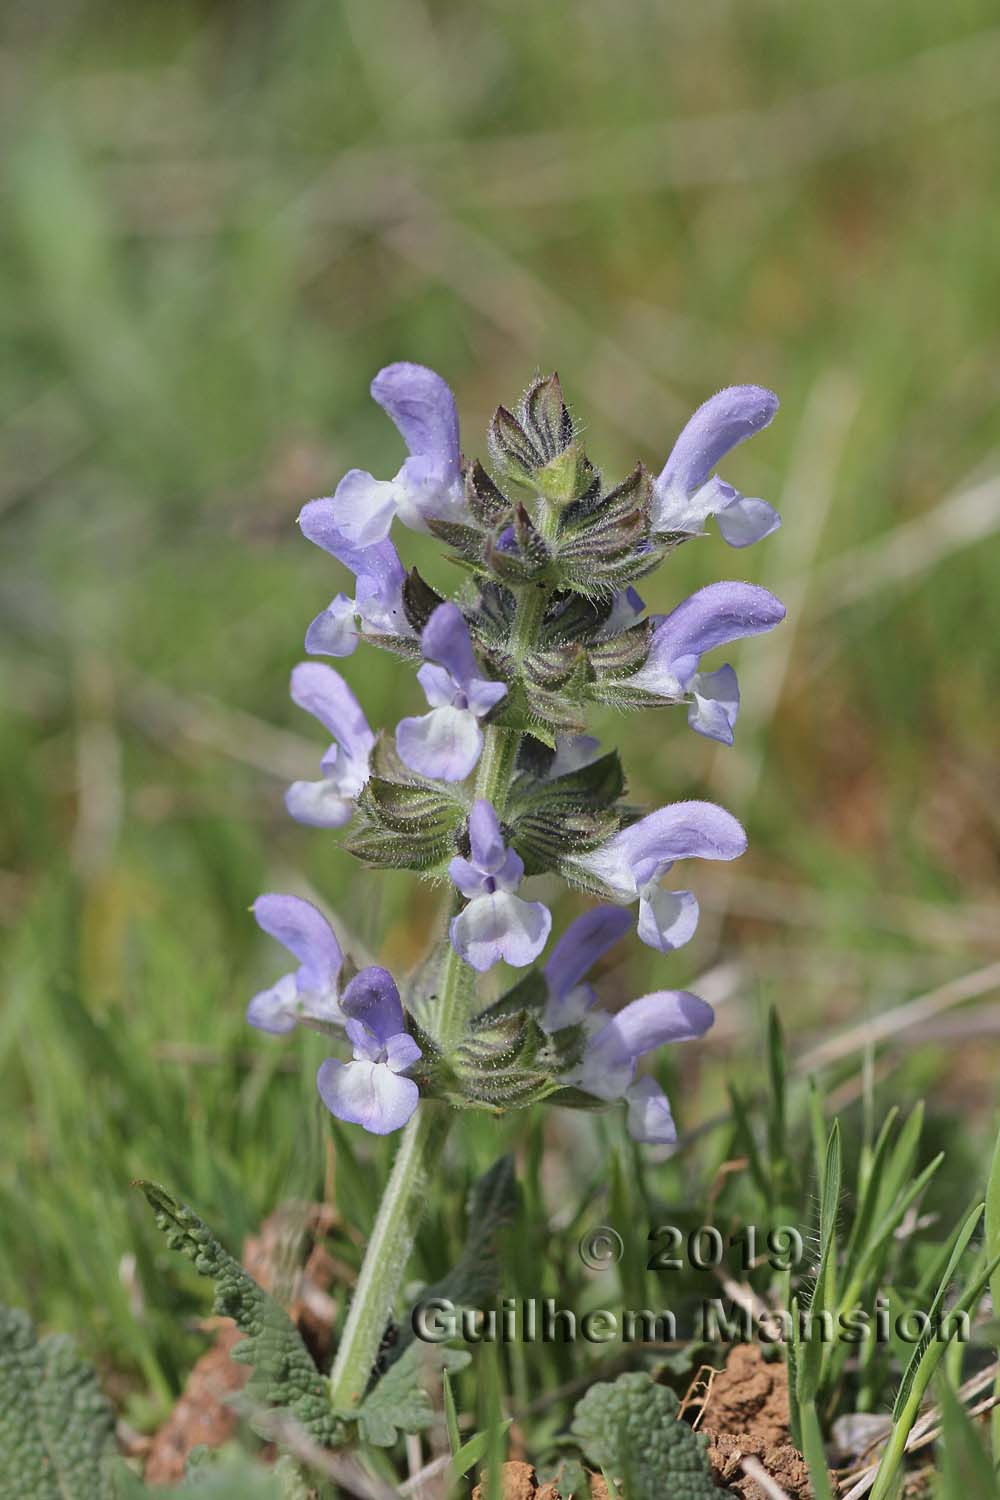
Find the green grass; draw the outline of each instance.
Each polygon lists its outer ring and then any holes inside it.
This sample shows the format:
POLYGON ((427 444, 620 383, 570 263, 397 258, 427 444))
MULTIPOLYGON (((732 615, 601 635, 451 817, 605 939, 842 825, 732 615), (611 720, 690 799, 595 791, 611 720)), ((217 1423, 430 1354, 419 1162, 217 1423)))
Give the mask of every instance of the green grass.
MULTIPOLYGON (((6 816, 0 840, 3 1006, 0 1018, 0 1297, 79 1337, 141 1421, 162 1413, 204 1341, 191 1322, 206 1300, 165 1254, 127 1183, 138 1174, 167 1182, 233 1246, 283 1197, 321 1192, 330 1161, 312 1082, 318 1044, 248 1034, 244 1001, 276 968, 246 909, 267 887, 318 891, 355 937, 402 969, 421 955, 436 896, 401 876, 361 875, 330 839, 284 818, 281 788, 322 746, 285 697, 305 624, 344 580, 295 530, 297 508, 354 464, 393 473, 399 444, 366 389, 380 363, 415 357, 443 371, 457 392, 467 452, 480 452, 491 407, 514 399, 537 367, 558 367, 595 457, 611 471, 660 463, 688 410, 720 384, 756 379, 779 390, 784 406, 772 430, 725 466, 733 481, 782 505, 785 531, 747 555, 714 541, 687 548, 643 591, 656 609, 727 570, 794 598, 788 626, 744 653, 746 712, 735 750, 717 756, 677 718, 601 719, 641 799, 717 795, 750 827, 752 851, 728 877, 697 871, 706 914, 699 940, 670 964, 670 984, 739 954, 743 970, 713 1037, 670 1069, 678 1116, 687 1129, 726 1109, 729 1078, 752 1100, 767 1087, 761 1020, 769 1002, 782 1016, 791 1057, 830 1032, 997 958, 994 691, 1000 664, 995 266, 1000 220, 994 177, 1000 41, 987 0, 823 8, 486 3, 137 5, 128 10, 85 3, 12 8, 1 55, 8 176, 0 235, 3 428, 0 759, 6 816), (898 582, 877 582, 887 540, 964 485, 993 481, 971 544, 946 531, 898 582)), ((997 1085, 982 1041, 892 1047, 872 1113, 928 1096, 927 1161, 943 1137, 956 1178, 982 1180, 997 1085)), ((542 1208, 585 1224, 606 1218, 602 1142, 626 1152, 615 1125, 549 1118, 547 1175, 525 1179, 540 1242, 511 1247, 511 1273, 561 1277, 573 1246, 545 1239, 542 1208)), ((541 1124, 518 1118, 463 1131, 418 1270, 434 1275, 459 1229, 463 1187, 510 1142, 537 1163, 541 1124)), ((728 1127, 632 1188, 658 1205, 700 1204, 731 1143, 728 1127)), ((391 722, 419 696, 403 668, 373 653, 347 665, 373 723, 391 722)), ((829 1069, 856 1142, 861 1128, 859 1054, 829 1069)), ((646 952, 607 978, 609 1000, 666 981, 646 952)), ((513 1371, 519 1401, 574 1371, 513 1371)), ((930 1190, 955 1223, 970 1194, 955 1179, 930 1190)), ((389 1151, 363 1141, 358 1176, 377 1184, 389 1151)), ((411 551, 433 579, 447 576, 436 548, 422 539, 411 551)), ((370 1190, 352 1208, 363 1230, 370 1190)))

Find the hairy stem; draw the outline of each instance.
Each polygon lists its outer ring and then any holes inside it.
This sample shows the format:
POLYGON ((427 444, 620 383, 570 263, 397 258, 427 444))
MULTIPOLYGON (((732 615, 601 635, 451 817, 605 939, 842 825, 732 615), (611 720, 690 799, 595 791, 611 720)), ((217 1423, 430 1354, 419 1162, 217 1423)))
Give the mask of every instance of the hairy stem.
MULTIPOLYGON (((440 980, 434 1011, 434 1029, 435 1039, 444 1052, 448 1052, 461 1038, 466 1028, 474 996, 476 973, 462 961, 446 939, 440 980)), ((484 733, 484 746, 478 769, 474 796, 491 801, 498 813, 502 813, 511 779, 520 736, 498 726, 486 726, 484 733)))
POLYGON ((451 1110, 440 1101, 423 1100, 404 1130, 366 1252, 331 1375, 331 1403, 336 1409, 348 1410, 358 1405, 364 1396, 385 1328, 393 1313, 397 1291, 406 1267, 429 1190, 431 1173, 451 1123, 451 1110))
MULTIPOLYGON (((453 1116, 449 1108, 439 1101, 423 1100, 405 1128, 372 1232, 331 1375, 331 1401, 335 1408, 347 1411, 362 1401, 385 1327, 394 1310, 396 1298, 428 1198, 432 1168, 437 1162, 453 1116)), ((474 1004, 476 975, 446 940, 434 1016, 435 1041, 447 1053, 465 1034, 474 1004)), ((520 733, 497 724, 484 728, 484 746, 477 771, 474 797, 488 799, 502 817, 515 766, 520 733)), ((547 588, 528 585, 520 591, 511 634, 511 654, 517 670, 536 639, 548 596, 547 588)))

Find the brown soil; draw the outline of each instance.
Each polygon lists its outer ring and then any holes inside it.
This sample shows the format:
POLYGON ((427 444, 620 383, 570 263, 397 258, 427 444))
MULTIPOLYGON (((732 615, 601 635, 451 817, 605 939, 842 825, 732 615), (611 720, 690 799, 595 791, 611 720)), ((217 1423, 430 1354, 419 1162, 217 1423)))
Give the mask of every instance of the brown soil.
MULTIPOLYGON (((539 1485, 536 1473, 532 1465, 526 1462, 512 1461, 504 1464, 502 1468, 502 1500, 561 1500, 561 1493, 556 1484, 549 1482, 539 1485)), ((591 1500, 610 1500, 607 1487, 601 1475, 591 1474, 590 1479, 590 1490, 591 1500)), ((472 1500, 485 1500, 486 1491, 484 1482, 473 1489, 472 1500)))
POLYGON ((753 1456, 792 1500, 811 1500, 813 1493, 805 1460, 790 1443, 770 1444, 761 1439, 749 1436, 712 1435, 708 1457, 717 1481, 728 1486, 729 1492, 746 1500, 768 1500, 767 1494, 757 1482, 745 1474, 742 1467, 742 1459, 753 1456))
POLYGON ((145 1480, 151 1485, 173 1485, 183 1478, 188 1454, 197 1446, 218 1447, 232 1437, 237 1425, 237 1417, 226 1401, 243 1388, 251 1373, 250 1368, 230 1360, 230 1351, 244 1337, 228 1319, 217 1335, 215 1344, 197 1362, 191 1371, 184 1390, 163 1427, 154 1436, 145 1467, 145 1480))
POLYGON ((708 1456, 717 1480, 745 1500, 768 1500, 760 1485, 743 1474, 741 1460, 748 1455, 756 1458, 792 1500, 808 1500, 813 1494, 805 1462, 790 1440, 787 1374, 783 1361, 766 1363, 758 1345, 737 1345, 730 1351, 725 1368, 715 1375, 705 1401, 699 1427, 710 1439, 708 1456))

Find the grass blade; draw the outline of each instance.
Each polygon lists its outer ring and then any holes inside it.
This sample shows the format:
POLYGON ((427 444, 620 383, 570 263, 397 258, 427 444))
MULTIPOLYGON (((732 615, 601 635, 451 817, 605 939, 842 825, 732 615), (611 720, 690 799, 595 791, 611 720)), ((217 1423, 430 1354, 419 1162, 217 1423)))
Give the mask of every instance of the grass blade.
MULTIPOLYGON (((1000 1253, 1000 1133, 998 1135, 994 1150, 987 1187, 985 1206, 985 1245, 987 1257, 991 1258, 1000 1253)), ((991 1412, 991 1439, 994 1465, 1000 1465, 1000 1403, 991 1412)), ((996 1269, 990 1280, 990 1289, 995 1315, 1000 1314, 1000 1269, 996 1269)), ((1000 1399, 1000 1370, 998 1373, 994 1387, 994 1394, 1000 1399)))

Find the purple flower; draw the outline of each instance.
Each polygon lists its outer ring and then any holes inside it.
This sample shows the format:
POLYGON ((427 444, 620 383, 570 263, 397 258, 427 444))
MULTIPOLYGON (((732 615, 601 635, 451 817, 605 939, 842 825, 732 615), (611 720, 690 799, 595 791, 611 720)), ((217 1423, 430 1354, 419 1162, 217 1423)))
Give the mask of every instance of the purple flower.
POLYGON ((715 515, 723 538, 732 546, 744 547, 766 536, 780 525, 780 516, 763 500, 746 497, 712 472, 718 462, 736 446, 769 425, 778 409, 778 398, 771 392, 756 385, 726 387, 700 406, 683 429, 665 465, 654 484, 653 529, 658 532, 702 532, 708 516, 715 515))
POLYGON ((386 538, 397 514, 404 524, 416 530, 427 530, 427 517, 461 519, 465 514, 457 413, 453 394, 441 376, 423 366, 401 361, 380 370, 370 386, 373 398, 387 412, 401 434, 411 455, 392 481, 379 481, 363 470, 351 470, 340 483, 330 503, 331 524, 354 546, 367 547, 386 538))
POLYGON ((449 782, 463 780, 477 764, 484 744, 478 720, 488 714, 508 692, 505 683, 480 677, 465 617, 455 603, 442 603, 436 608, 424 628, 420 645, 426 661, 416 674, 432 711, 424 716, 404 718, 397 727, 396 742, 400 758, 411 769, 425 776, 449 782))
POLYGON ((627 1106, 627 1128, 630 1135, 637 1141, 644 1144, 674 1144, 677 1134, 668 1098, 654 1078, 647 1075, 638 1079, 627 1088, 625 1095, 627 1106))
POLYGON ((628 1129, 635 1139, 648 1143, 669 1143, 677 1138, 668 1100, 654 1079, 646 1077, 635 1082, 637 1059, 665 1044, 702 1037, 715 1020, 712 1007, 690 992, 662 990, 637 999, 609 1018, 590 1035, 581 1065, 574 1080, 578 1088, 608 1102, 624 1098, 628 1104, 628 1129))
POLYGON ((639 900, 638 936, 645 944, 665 953, 688 942, 696 930, 699 914, 698 902, 692 891, 669 891, 658 884, 676 860, 690 858, 731 860, 745 852, 747 836, 738 821, 721 807, 700 800, 670 804, 623 829, 610 840, 588 854, 574 856, 565 862, 587 877, 595 877, 604 891, 624 903, 639 900))
POLYGON ((571 923, 554 948, 544 968, 548 997, 542 1020, 543 1029, 551 1033, 580 1022, 595 1005, 597 996, 585 977, 598 959, 626 933, 632 925, 629 913, 620 907, 603 905, 591 909, 571 923))
POLYGON ((355 598, 339 593, 327 608, 311 622, 306 635, 306 649, 314 654, 342 657, 353 654, 361 632, 411 638, 415 633, 406 618, 402 598, 405 573, 393 543, 387 538, 365 547, 354 546, 335 526, 332 518, 333 502, 329 497, 308 502, 299 516, 299 526, 306 537, 332 555, 356 576, 355 598))
POLYGON ((370 756, 376 739, 357 700, 339 673, 327 665, 310 662, 300 664, 292 671, 291 695, 294 702, 320 721, 336 740, 321 760, 322 779, 316 782, 297 781, 289 787, 285 799, 289 814, 299 822, 319 827, 340 827, 352 817, 357 797, 368 780, 370 756))
POLYGON ((546 779, 551 780, 570 774, 591 764, 600 756, 600 743, 597 738, 586 734, 574 736, 556 735, 555 744, 555 753, 546 774, 546 779))
POLYGON ((338 1000, 338 979, 343 957, 338 941, 328 922, 312 904, 297 897, 270 893, 259 896, 252 909, 259 927, 282 944, 301 963, 298 969, 281 977, 276 984, 254 996, 247 1009, 247 1021, 259 1029, 276 1034, 288 1033, 299 1022, 323 1030, 343 1024, 344 1016, 338 1000))
POLYGON ((598 639, 602 641, 608 641, 618 636, 635 624, 645 609, 645 603, 634 587, 629 586, 615 594, 611 611, 599 632, 598 639))
POLYGON ((449 866, 450 877, 469 902, 450 924, 450 941, 455 952, 477 972, 485 972, 502 959, 514 967, 530 965, 545 946, 551 927, 551 914, 540 902, 527 902, 514 895, 524 875, 523 861, 505 845, 494 808, 484 799, 477 800, 473 807, 468 820, 471 858, 454 857, 449 866))
POLYGON ((339 1119, 360 1125, 373 1134, 385 1135, 404 1126, 418 1105, 419 1090, 415 1081, 402 1075, 423 1055, 415 1039, 405 1030, 403 1012, 397 987, 387 969, 371 966, 358 973, 347 986, 342 1001, 346 1032, 353 1049, 353 1059, 346 1063, 330 1057, 320 1065, 316 1084, 325 1106, 339 1119))
POLYGON ((698 671, 701 656, 715 647, 773 629, 785 617, 784 605, 765 589, 745 582, 717 582, 697 591, 654 625, 648 658, 642 668, 628 679, 629 684, 673 702, 689 698, 688 722, 698 733, 731 745, 739 705, 739 690, 735 672, 728 664, 709 674, 698 671))

